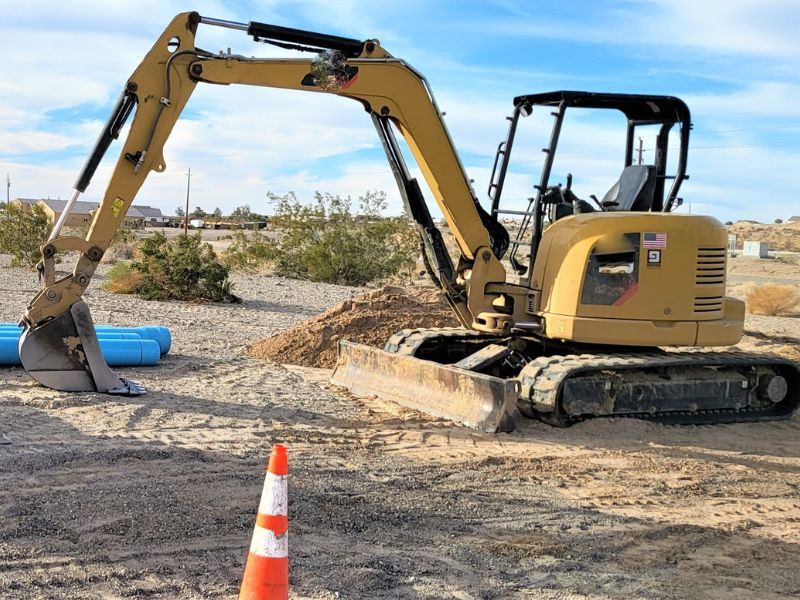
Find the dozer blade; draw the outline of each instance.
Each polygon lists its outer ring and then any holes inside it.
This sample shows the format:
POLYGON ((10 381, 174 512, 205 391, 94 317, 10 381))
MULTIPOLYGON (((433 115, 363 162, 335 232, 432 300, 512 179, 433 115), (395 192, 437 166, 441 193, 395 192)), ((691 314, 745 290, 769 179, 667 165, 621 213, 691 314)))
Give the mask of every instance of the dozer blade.
POLYGON ((451 420, 488 433, 512 431, 516 425, 515 409, 519 386, 515 380, 503 379, 412 357, 391 353, 375 348, 342 340, 339 344, 338 360, 330 383, 345 387, 355 394, 363 396, 376 396, 437 417, 451 420))
POLYGON ((72 392, 79 391, 99 392, 119 395, 136 396, 144 394, 146 390, 137 383, 117 376, 108 366, 101 352, 93 322, 88 307, 83 301, 79 301, 63 314, 32 329, 25 325, 19 343, 19 352, 22 365, 31 376, 45 386, 56 390, 72 392))

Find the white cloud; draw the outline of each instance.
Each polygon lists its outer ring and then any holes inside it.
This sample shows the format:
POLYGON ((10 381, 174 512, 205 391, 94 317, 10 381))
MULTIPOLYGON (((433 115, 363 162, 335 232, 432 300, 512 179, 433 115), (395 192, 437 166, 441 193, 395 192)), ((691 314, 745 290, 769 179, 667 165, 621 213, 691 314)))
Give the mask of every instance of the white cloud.
MULTIPOLYGON (((800 85, 791 69, 800 48, 795 32, 797 4, 783 0, 743 1, 724 4, 678 0, 621 3, 590 23, 546 18, 512 2, 505 7, 517 11, 510 20, 490 19, 474 24, 476 29, 547 37, 551 39, 640 44, 654 56, 654 69, 664 66, 657 57, 670 54, 670 64, 692 60, 696 48, 711 61, 736 56, 772 57, 770 69, 757 73, 724 68, 707 75, 724 78, 730 92, 698 90, 687 97, 694 116, 693 145, 699 149, 690 155, 690 179, 683 190, 688 202, 712 207, 717 215, 771 219, 796 210, 794 169, 800 158, 797 146, 774 148, 755 130, 764 124, 800 123, 800 113, 794 104, 800 85), (753 148, 702 148, 721 145, 753 148)), ((356 103, 327 96, 235 86, 199 86, 164 150, 168 172, 152 175, 136 200, 170 210, 184 201, 186 168, 193 166, 192 204, 229 210, 240 204, 263 207, 266 190, 282 193, 292 190, 305 197, 316 190, 355 196, 369 189, 385 189, 390 195, 395 212, 399 210, 399 197, 368 117, 356 103)), ((6 4, 0 30, 4 40, 4 60, 0 65, 0 168, 11 173, 14 195, 65 197, 103 123, 86 117, 86 109, 110 108, 124 82, 182 3, 147 0, 134 4, 82 0, 67 4, 48 0, 34 5, 6 4)), ((244 5, 202 0, 194 4, 203 15, 242 21, 253 20, 317 29, 347 36, 379 36, 388 48, 407 46, 418 67, 429 77, 479 198, 483 200, 496 145, 505 137, 512 95, 551 88, 554 81, 579 81, 589 87, 597 81, 579 72, 548 73, 546 56, 526 70, 503 65, 503 37, 482 61, 469 61, 431 50, 415 36, 414 22, 424 20, 429 10, 423 2, 388 3, 381 11, 367 11, 364 3, 309 0, 289 4, 273 1, 244 5)), ((619 132, 603 123, 581 120, 564 130, 560 161, 575 174, 576 190, 601 196, 619 174, 622 158, 612 142, 619 132)), ((530 195, 549 131, 549 121, 520 131, 505 197, 523 199, 530 195)), ((254 42, 238 31, 201 27, 197 44, 211 51, 229 47, 245 55, 285 56, 289 52, 254 42)), ((120 148, 117 142, 99 171, 87 198, 99 198, 120 148)), ((456 14, 448 27, 458 27, 456 14)))
POLYGON ((674 53, 683 46, 718 54, 795 57, 800 53, 800 40, 795 33, 799 11, 796 0, 734 0, 724 3, 693 0, 634 0, 630 2, 597 3, 591 8, 579 5, 565 17, 556 18, 543 13, 540 6, 501 3, 507 14, 473 23, 460 23, 461 27, 470 28, 485 34, 580 41, 589 43, 643 47, 663 53, 674 53))
POLYGON ((800 12, 796 0, 735 0, 723 3, 688 0, 654 0, 650 3, 655 10, 655 14, 645 9, 632 19, 633 30, 641 31, 639 42, 648 40, 652 43, 674 43, 702 48, 716 53, 747 54, 796 58, 800 51, 800 41, 796 33, 800 12))
POLYGON ((800 109, 796 100, 800 92, 800 84, 785 81, 763 80, 743 85, 737 89, 726 93, 689 94, 684 97, 692 112, 694 121, 700 129, 705 131, 720 128, 740 130, 750 127, 767 127, 771 124, 768 119, 777 120, 784 125, 788 123, 800 126, 800 109))

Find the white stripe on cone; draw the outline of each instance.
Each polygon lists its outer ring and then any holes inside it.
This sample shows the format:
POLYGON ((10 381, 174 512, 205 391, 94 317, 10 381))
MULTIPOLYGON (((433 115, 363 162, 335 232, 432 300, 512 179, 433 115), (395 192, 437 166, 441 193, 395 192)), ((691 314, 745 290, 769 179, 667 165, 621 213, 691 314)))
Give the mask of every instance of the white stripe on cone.
POLYGON ((288 505, 287 482, 288 476, 284 475, 278 475, 268 472, 266 478, 258 510, 258 513, 263 515, 284 516, 288 515, 288 505))
POLYGON ((288 558, 288 531, 278 536, 272 530, 256 526, 254 532, 250 548, 250 552, 258 556, 272 558, 288 558))

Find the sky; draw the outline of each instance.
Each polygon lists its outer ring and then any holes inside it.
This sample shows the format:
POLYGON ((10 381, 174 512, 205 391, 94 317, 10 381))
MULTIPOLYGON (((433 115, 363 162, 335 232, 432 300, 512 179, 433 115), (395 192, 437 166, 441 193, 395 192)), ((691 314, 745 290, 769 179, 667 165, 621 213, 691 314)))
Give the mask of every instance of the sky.
MULTIPOLYGON (((723 220, 753 219, 765 222, 800 214, 800 35, 800 4, 795 0, 726 0, 486 1, 384 0, 380 3, 343 0, 178 1, 158 0, 118 3, 95 0, 21 2, 1 0, 0 41, 5 59, 0 62, 0 176, 10 176, 10 197, 66 198, 125 81, 175 14, 196 9, 203 16, 243 22, 256 21, 362 39, 377 38, 393 56, 404 59, 427 77, 479 200, 488 207, 486 191, 497 144, 504 139, 514 96, 562 89, 674 95, 683 99, 692 111, 693 128, 681 212, 709 214, 723 220)), ((356 198, 368 190, 386 190, 392 214, 403 210, 398 192, 370 119, 356 102, 331 96, 273 89, 199 84, 165 148, 166 171, 152 172, 135 201, 172 213, 185 202, 188 167, 192 171, 190 204, 210 212, 218 207, 225 213, 247 203, 255 212, 270 213, 267 192, 282 194, 292 191, 305 201, 318 191, 356 198)), ((623 116, 574 113, 565 120, 554 177, 557 182, 572 172, 578 196, 604 195, 622 171, 624 153, 623 116)), ((505 208, 521 208, 537 182, 551 117, 535 113, 520 126, 504 195, 505 208)), ((243 32, 200 25, 196 46, 214 52, 230 47, 233 53, 266 57, 294 55, 273 46, 256 43, 243 32)), ((100 200, 122 144, 114 143, 82 199, 100 200)), ((643 138, 645 163, 652 150, 653 137, 643 138)))

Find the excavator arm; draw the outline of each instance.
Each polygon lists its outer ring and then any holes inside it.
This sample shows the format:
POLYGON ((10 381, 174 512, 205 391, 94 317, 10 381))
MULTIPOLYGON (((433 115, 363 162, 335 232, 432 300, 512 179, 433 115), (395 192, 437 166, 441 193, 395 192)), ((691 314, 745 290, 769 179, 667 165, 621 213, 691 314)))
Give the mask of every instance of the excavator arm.
POLYGON ((109 120, 77 180, 74 193, 43 248, 40 269, 44 286, 30 303, 23 318, 24 331, 19 344, 24 368, 42 383, 55 389, 88 390, 126 394, 143 393, 141 386, 115 377, 101 357, 88 308, 81 300, 98 264, 150 171, 165 171, 163 147, 198 83, 239 84, 334 94, 358 101, 370 115, 382 141, 409 213, 416 220, 427 256, 452 308, 465 326, 490 332, 506 332, 512 324, 508 298, 504 298, 506 273, 499 261, 509 242, 506 232, 479 206, 426 80, 405 62, 388 54, 376 40, 361 41, 252 22, 248 24, 205 18, 194 12, 176 16, 128 80, 109 120), (255 38, 284 47, 315 52, 316 59, 258 59, 222 53, 215 55, 195 47, 195 34, 200 23, 244 30, 255 38), (135 115, 107 188, 85 239, 60 235, 63 224, 79 195, 84 192, 103 156, 131 113, 135 115), (462 257, 454 268, 415 181, 410 177, 393 134, 394 128, 403 136, 421 170, 457 242, 462 257), (79 257, 71 274, 56 280, 55 264, 60 252, 79 251, 79 257))

